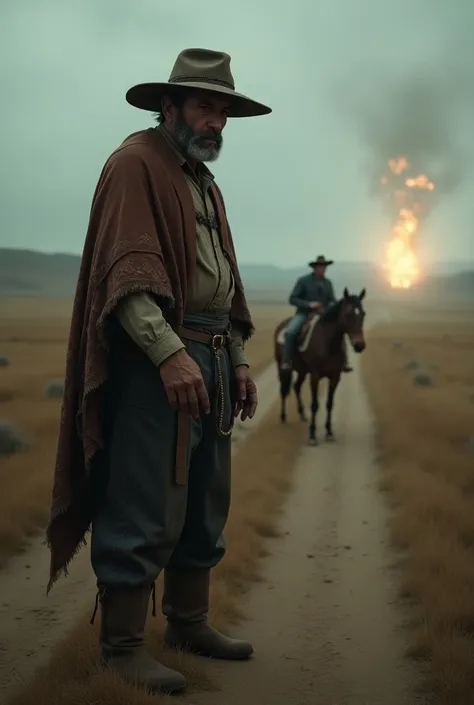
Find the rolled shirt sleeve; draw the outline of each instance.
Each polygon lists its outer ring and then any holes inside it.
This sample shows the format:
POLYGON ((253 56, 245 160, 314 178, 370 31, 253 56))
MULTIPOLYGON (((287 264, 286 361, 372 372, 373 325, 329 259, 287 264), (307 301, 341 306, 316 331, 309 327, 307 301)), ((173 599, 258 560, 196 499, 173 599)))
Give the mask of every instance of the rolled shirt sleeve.
POLYGON ((144 292, 129 295, 120 302, 116 312, 117 318, 124 329, 132 339, 147 355, 156 366, 160 366, 163 362, 175 353, 186 347, 164 318, 161 310, 151 294, 144 292))

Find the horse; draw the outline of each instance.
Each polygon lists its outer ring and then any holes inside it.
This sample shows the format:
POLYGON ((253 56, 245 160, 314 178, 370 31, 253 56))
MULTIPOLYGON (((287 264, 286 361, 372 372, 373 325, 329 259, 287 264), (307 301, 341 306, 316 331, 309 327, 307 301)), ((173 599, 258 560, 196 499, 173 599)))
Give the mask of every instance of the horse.
POLYGON ((276 327, 274 334, 274 355, 278 368, 280 386, 281 408, 280 419, 283 424, 287 421, 286 400, 290 392, 293 379, 293 370, 298 374, 293 388, 296 396, 298 413, 301 420, 307 422, 304 406, 301 397, 301 390, 308 373, 311 381, 311 414, 309 426, 309 443, 317 446, 316 417, 319 408, 318 397, 319 383, 321 379, 328 378, 325 428, 327 441, 335 441, 332 420, 332 414, 335 395, 341 376, 345 361, 343 349, 343 341, 345 334, 349 338, 352 348, 357 354, 362 353, 366 346, 363 329, 365 314, 362 302, 367 292, 364 287, 359 295, 351 294, 345 287, 342 298, 322 312, 311 312, 300 334, 298 344, 292 358, 292 368, 288 370, 281 369, 281 361, 285 329, 291 319, 287 318, 276 327))

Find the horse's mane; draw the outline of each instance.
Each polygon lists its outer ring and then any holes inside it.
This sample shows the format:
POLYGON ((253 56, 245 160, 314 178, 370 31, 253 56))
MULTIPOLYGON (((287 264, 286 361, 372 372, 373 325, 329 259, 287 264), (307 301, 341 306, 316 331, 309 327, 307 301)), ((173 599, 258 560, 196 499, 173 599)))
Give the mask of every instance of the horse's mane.
POLYGON ((322 323, 332 323, 336 321, 339 316, 341 307, 344 299, 341 299, 329 307, 324 311, 320 317, 319 321, 322 323))
POLYGON ((344 296, 335 303, 324 311, 320 317, 319 321, 324 324, 325 323, 334 323, 339 317, 342 304, 349 301, 355 305, 361 306, 360 298, 356 295, 350 295, 347 300, 344 296))

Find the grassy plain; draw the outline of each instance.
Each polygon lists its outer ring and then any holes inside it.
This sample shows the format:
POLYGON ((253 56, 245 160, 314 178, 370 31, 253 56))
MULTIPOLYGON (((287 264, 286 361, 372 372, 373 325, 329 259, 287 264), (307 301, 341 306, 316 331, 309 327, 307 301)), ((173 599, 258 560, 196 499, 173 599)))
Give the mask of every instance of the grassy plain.
POLYGON ((443 309, 411 309, 403 312, 404 322, 392 322, 377 326, 368 336, 368 347, 362 359, 363 371, 377 421, 379 449, 382 468, 382 487, 393 504, 392 538, 401 556, 401 597, 413 605, 414 620, 410 625, 410 644, 409 655, 428 664, 431 675, 429 688, 445 702, 462 705, 474 702, 474 331, 474 309, 447 307, 443 309))

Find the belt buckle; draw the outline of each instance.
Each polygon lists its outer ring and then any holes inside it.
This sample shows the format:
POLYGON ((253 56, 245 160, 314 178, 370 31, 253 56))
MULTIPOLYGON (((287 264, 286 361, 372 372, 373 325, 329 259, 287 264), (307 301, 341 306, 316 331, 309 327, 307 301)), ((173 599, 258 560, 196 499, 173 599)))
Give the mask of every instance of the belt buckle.
POLYGON ((214 350, 218 350, 222 348, 224 344, 225 335, 221 334, 217 334, 212 337, 212 346, 214 350))

